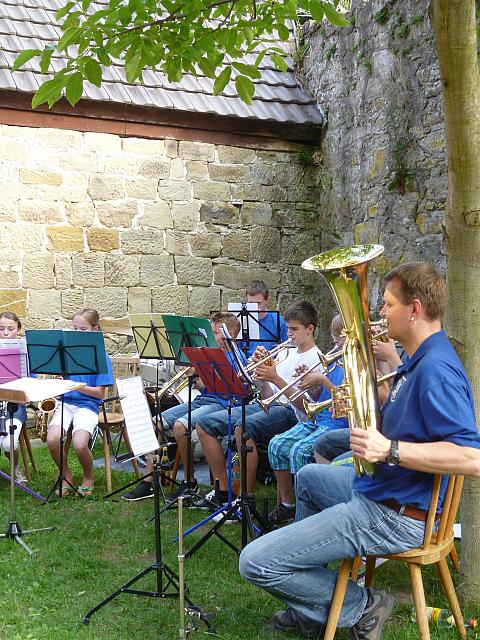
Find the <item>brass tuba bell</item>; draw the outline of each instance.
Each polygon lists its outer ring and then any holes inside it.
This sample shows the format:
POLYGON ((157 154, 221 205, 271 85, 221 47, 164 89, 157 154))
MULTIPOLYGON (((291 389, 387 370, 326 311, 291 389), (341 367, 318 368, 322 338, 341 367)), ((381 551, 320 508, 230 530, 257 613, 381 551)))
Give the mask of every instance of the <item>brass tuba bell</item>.
MULTIPOLYGON (((381 430, 381 421, 374 356, 372 349, 367 288, 367 276, 368 266, 371 260, 383 253, 383 246, 371 244, 330 250, 304 261, 302 267, 322 274, 334 296, 339 311, 342 317, 346 338, 343 349, 344 382, 331 391, 334 417, 348 417, 350 429, 355 427, 366 429, 372 427, 381 430)), ((372 476, 375 471, 375 465, 354 456, 354 466, 358 475, 368 474, 372 476)))

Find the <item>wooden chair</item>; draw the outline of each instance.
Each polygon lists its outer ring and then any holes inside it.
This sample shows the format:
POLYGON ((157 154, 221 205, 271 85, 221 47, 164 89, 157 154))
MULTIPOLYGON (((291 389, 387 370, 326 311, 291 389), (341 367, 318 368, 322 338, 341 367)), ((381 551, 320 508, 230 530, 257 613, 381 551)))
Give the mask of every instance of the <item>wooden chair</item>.
POLYGON ((38 470, 36 462, 31 445, 27 428, 24 423, 20 432, 19 439, 19 446, 22 457, 25 474, 26 477, 29 482, 31 481, 30 463, 34 471, 38 470))
MULTIPOLYGON (((456 558, 454 543, 453 530, 463 484, 463 476, 450 476, 444 500, 441 516, 435 531, 434 530, 435 519, 442 476, 436 474, 425 529, 424 541, 422 546, 399 554, 367 556, 365 584, 373 587, 376 557, 406 563, 409 569, 411 586, 420 640, 430 640, 430 634, 421 569, 425 565, 434 564, 447 598, 451 610, 454 616, 458 633, 461 638, 466 638, 466 631, 462 615, 447 562, 447 555, 456 558)), ((351 558, 342 561, 332 599, 324 640, 333 640, 349 579, 359 559, 351 558)))
MULTIPOLYGON (((111 358, 115 384, 111 388, 111 392, 107 398, 103 401, 102 406, 99 412, 98 429, 103 441, 105 465, 105 475, 107 492, 112 491, 111 470, 111 463, 110 458, 112 443, 111 430, 118 429, 126 444, 128 451, 131 452, 130 444, 127 431, 125 428, 124 417, 122 412, 116 384, 116 379, 124 377, 130 377, 138 375, 139 357, 134 355, 118 355, 111 358)), ((132 464, 138 478, 141 474, 137 462, 134 458, 132 464)))

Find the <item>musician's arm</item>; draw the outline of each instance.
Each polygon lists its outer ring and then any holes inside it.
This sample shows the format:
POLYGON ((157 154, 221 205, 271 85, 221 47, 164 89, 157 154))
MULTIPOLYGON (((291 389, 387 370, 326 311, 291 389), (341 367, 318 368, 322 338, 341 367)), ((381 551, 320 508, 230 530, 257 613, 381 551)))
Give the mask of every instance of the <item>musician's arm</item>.
POLYGON ((87 386, 89 385, 79 388, 79 392, 88 396, 102 400, 104 399, 105 395, 106 386, 87 386))

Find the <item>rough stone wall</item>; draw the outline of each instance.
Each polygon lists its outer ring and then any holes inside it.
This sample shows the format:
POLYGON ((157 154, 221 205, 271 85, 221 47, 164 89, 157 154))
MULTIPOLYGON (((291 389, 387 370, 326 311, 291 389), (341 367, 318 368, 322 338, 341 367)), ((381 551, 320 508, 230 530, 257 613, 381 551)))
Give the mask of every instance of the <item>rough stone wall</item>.
POLYGON ((373 0, 353 2, 353 27, 341 29, 326 25, 320 28, 307 25, 300 71, 304 85, 317 99, 319 104, 328 114, 328 126, 321 150, 315 157, 322 191, 320 199, 323 248, 354 243, 377 242, 385 246, 384 256, 376 260, 372 272, 372 305, 377 303, 379 277, 392 266, 408 260, 426 260, 445 270, 442 228, 442 218, 447 192, 447 174, 441 92, 433 38, 428 16, 426 0, 373 0))
POLYGON ((102 318, 111 319, 103 326, 112 331, 128 324, 128 312, 171 312, 204 315, 243 298, 245 283, 252 279, 264 279, 282 308, 299 295, 317 302, 316 277, 299 268, 302 259, 319 252, 318 173, 299 152, 269 151, 181 141, 122 138, 115 135, 50 129, 37 129, 0 125, 0 306, 16 311, 30 329, 68 325, 74 311, 84 306, 97 307, 102 318))

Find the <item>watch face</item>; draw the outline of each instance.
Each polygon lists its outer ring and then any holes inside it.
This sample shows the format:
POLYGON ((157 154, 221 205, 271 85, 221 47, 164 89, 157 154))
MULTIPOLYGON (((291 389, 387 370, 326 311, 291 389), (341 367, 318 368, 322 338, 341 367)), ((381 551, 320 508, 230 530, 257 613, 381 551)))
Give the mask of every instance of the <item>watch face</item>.
POLYGON ((390 454, 387 459, 388 464, 391 466, 398 465, 400 462, 400 458, 398 446, 398 441, 394 440, 392 440, 391 445, 390 454))

